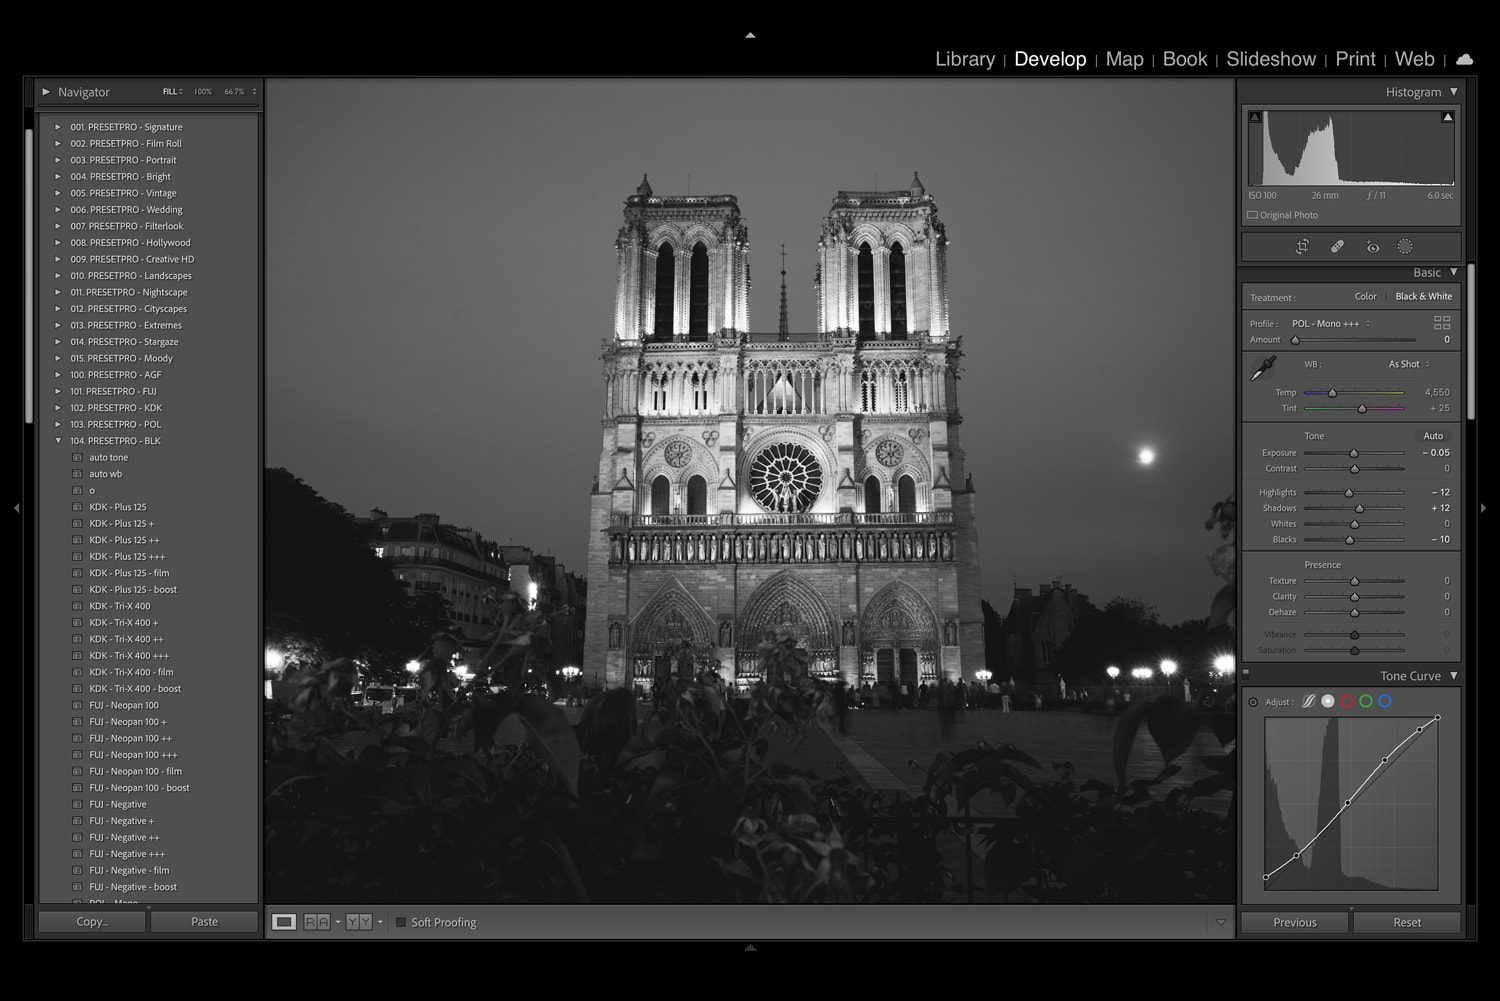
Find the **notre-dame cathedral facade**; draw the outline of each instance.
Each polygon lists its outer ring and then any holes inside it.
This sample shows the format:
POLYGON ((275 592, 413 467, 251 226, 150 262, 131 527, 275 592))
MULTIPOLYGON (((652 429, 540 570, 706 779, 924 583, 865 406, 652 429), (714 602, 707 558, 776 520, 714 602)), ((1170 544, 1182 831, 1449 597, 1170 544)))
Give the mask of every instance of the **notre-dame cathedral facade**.
POLYGON ((813 672, 851 682, 971 677, 985 665, 974 491, 960 446, 957 392, 961 340, 949 332, 945 232, 933 200, 916 177, 906 191, 839 192, 820 230, 815 333, 788 331, 784 288, 779 332, 751 333, 747 310, 750 281, 748 232, 734 196, 658 196, 645 180, 626 204, 617 242, 615 330, 603 349, 605 383, 602 446, 591 505, 585 669, 604 665, 609 685, 650 685, 666 672, 711 668, 740 683, 760 678, 757 646, 789 632, 807 652, 813 672))

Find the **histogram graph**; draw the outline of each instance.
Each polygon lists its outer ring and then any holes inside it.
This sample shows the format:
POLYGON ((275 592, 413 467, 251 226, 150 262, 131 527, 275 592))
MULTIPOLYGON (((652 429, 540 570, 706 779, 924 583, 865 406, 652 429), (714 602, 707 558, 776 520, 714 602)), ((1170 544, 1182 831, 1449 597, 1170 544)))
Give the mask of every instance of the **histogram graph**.
POLYGON ((1317 891, 1432 890, 1438 889, 1439 857, 1438 824, 1438 743, 1435 732, 1441 717, 1352 717, 1306 718, 1268 717, 1265 721, 1265 827, 1263 884, 1267 891, 1313 890, 1317 891))
POLYGON ((1248 113, 1246 133, 1247 184, 1257 187, 1418 186, 1453 186, 1457 179, 1457 147, 1455 115, 1449 110, 1256 110, 1248 113))

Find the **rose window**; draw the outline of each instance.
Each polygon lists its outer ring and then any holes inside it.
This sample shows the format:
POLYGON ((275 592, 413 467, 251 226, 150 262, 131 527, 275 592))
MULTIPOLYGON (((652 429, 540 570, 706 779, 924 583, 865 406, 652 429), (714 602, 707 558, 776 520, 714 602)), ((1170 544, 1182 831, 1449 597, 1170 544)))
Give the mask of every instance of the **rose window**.
POLYGON ((892 440, 887 440, 880 443, 876 448, 875 454, 879 462, 888 467, 893 467, 900 463, 903 457, 903 450, 900 444, 892 440))
POLYGON ((809 510, 817 499, 821 490, 822 471, 814 456, 803 446, 792 443, 776 443, 761 451, 751 462, 749 485, 753 497, 766 510, 776 512, 800 512, 809 510))
POLYGON ((675 468, 681 468, 687 464, 691 456, 691 447, 688 443, 681 441, 675 441, 668 444, 665 449, 665 457, 668 464, 675 468))

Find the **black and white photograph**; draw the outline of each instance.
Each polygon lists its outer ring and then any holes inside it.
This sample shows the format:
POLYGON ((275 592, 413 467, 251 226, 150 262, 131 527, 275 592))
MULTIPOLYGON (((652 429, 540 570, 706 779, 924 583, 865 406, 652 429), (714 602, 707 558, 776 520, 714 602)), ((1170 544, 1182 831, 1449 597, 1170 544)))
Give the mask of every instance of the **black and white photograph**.
POLYGON ((265 158, 264 873, 266 900, 279 903, 646 904, 1234 903, 1235 897, 1235 444, 1233 123, 1229 80, 673 79, 277 79, 268 82, 265 158))

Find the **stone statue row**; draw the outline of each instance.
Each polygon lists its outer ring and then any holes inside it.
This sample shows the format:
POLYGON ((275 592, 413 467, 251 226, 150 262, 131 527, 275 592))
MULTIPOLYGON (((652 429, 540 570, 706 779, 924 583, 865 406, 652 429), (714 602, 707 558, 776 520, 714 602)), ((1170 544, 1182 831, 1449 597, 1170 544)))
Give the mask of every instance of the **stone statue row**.
MULTIPOLYGON (((722 649, 734 646, 734 624, 727 620, 722 620, 718 626, 718 644, 722 649)), ((614 650, 623 648, 624 632, 623 624, 619 622, 611 622, 608 629, 608 648, 614 650)), ((854 646, 856 641, 856 632, 853 620, 847 618, 842 624, 840 635, 842 646, 854 646)), ((956 621, 950 618, 943 623, 943 644, 950 646, 957 645, 958 633, 956 621)), ((931 651, 924 651, 921 655, 927 660, 934 659, 931 651)))
POLYGON ((953 561, 954 540, 951 532, 907 531, 897 532, 669 533, 617 533, 611 536, 611 564, 627 563, 740 562, 953 561))

